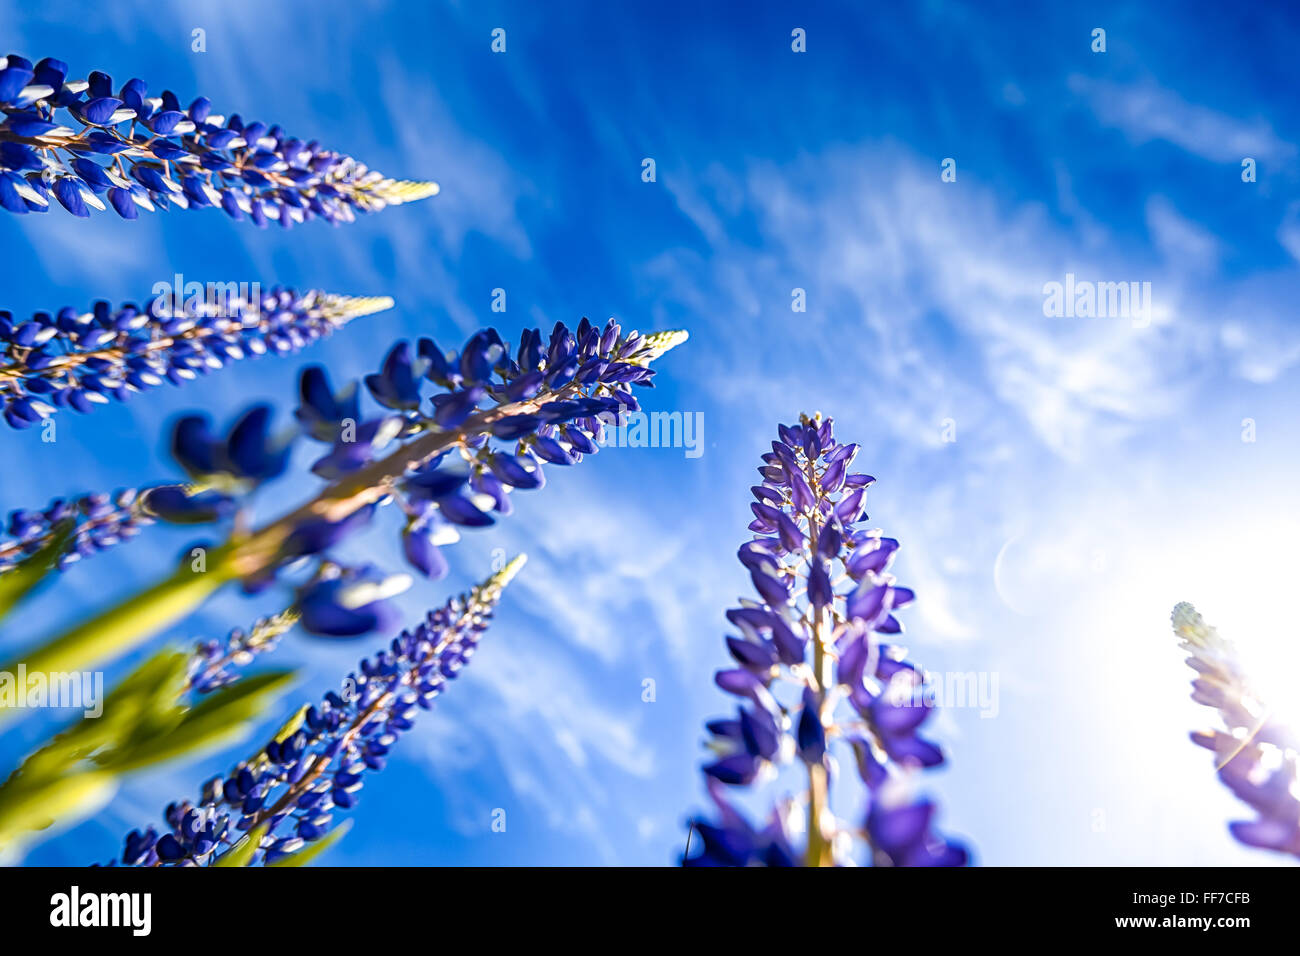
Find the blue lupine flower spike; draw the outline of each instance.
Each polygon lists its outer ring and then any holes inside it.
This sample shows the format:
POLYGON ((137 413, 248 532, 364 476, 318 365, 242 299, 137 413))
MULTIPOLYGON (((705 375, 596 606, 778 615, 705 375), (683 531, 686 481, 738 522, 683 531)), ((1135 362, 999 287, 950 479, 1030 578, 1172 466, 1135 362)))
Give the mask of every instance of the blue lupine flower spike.
POLYGON ((491 620, 502 591, 526 560, 522 554, 475 588, 427 615, 426 620, 394 640, 389 648, 361 661, 358 672, 348 675, 339 692, 329 691, 320 704, 302 709, 257 755, 203 786, 199 801, 169 805, 164 815, 167 827, 133 831, 126 839, 121 862, 129 866, 203 866, 252 849, 240 841, 256 832, 259 845, 247 855, 247 866, 281 863, 332 832, 335 812, 355 808, 368 771, 380 771, 399 736, 410 730, 420 709, 428 709, 469 660, 491 620))
MULTIPOLYGON (((403 512, 403 547, 413 569, 433 579, 448 572, 442 546, 457 539, 459 527, 482 527, 511 512, 511 491, 543 486, 543 462, 570 466, 598 449, 605 426, 640 408, 631 388, 652 386, 651 363, 687 338, 685 331, 624 334, 613 320, 602 328, 583 319, 574 332, 557 323, 547 343, 537 329, 524 331, 516 354, 490 328, 474 335, 458 355, 422 339, 413 355, 407 343, 398 343, 366 385, 387 413, 355 419, 356 397, 348 387, 336 392, 319 368, 304 372, 297 418, 305 433, 331 446, 311 469, 330 482, 301 506, 257 528, 234 528, 228 541, 205 548, 206 571, 196 574, 186 560, 169 577, 84 621, 23 657, 29 671, 87 669, 129 650, 186 614, 218 589, 237 579, 248 591, 269 587, 283 567, 309 568, 308 557, 318 561, 316 576, 296 593, 304 631, 333 636, 352 636, 386 624, 391 615, 383 599, 410 581, 403 576, 385 576, 370 568, 339 569, 329 558, 329 550, 368 523, 380 506, 396 502, 403 512), (441 388, 430 400, 420 393, 430 379, 441 388)), ((216 432, 204 416, 184 416, 173 429, 173 456, 204 491, 187 506, 183 491, 173 496, 168 508, 186 520, 237 510, 242 496, 284 471, 289 450, 275 435, 269 408, 252 408, 224 432, 216 432)), ((0 722, 7 716, 1 699, 0 722)))
POLYGON ((912 794, 913 771, 943 762, 941 750, 917 734, 933 707, 923 690, 923 674, 891 640, 903 630, 894 613, 914 599, 911 590, 898 585, 886 569, 899 543, 876 530, 859 528, 872 476, 849 472, 859 446, 835 442, 832 421, 817 414, 781 428, 759 470, 762 482, 752 488, 755 537, 738 550, 758 595, 726 613, 741 635, 726 639, 735 666, 716 673, 717 686, 740 699, 737 716, 708 723, 714 759, 704 769, 706 785, 719 813, 716 819, 694 819, 690 825, 694 853, 683 860, 684 865, 840 865, 861 862, 899 866, 964 865, 969 857, 964 847, 939 835, 931 826, 935 805, 912 794), (783 775, 798 777, 796 796, 777 798, 767 822, 755 826, 727 800, 726 788, 747 788, 783 775), (836 767, 845 762, 857 766, 867 794, 867 808, 858 820, 840 820, 830 809, 836 767))
MULTIPOLYGON (((187 514, 200 514, 199 508, 207 498, 198 487, 172 484, 116 491, 112 494, 94 493, 71 499, 57 498, 42 510, 19 509, 11 512, 4 534, 0 534, 0 575, 10 572, 26 557, 37 552, 54 538, 61 523, 69 519, 74 521, 74 532, 65 551, 58 559, 57 568, 62 570, 76 562, 132 538, 162 515, 175 522, 184 521, 187 514)), ((201 513, 204 520, 212 520, 213 514, 201 513)), ((224 515, 226 506, 222 504, 216 510, 224 515)))
POLYGON ((1245 845, 1300 856, 1300 730, 1288 724, 1255 693, 1242 667, 1235 646, 1209 627, 1191 604, 1179 603, 1172 612, 1172 625, 1183 649, 1190 653, 1187 663, 1195 672, 1192 700, 1216 710, 1225 728, 1191 733, 1192 741, 1215 754, 1218 777, 1233 793, 1257 812, 1256 820, 1231 822, 1228 827, 1235 838, 1245 845))
POLYGON ((115 310, 102 300, 83 313, 67 307, 54 315, 40 311, 27 321, 18 321, 8 311, 0 311, 0 410, 9 426, 20 429, 36 425, 62 407, 86 414, 99 405, 169 382, 175 386, 249 355, 292 353, 337 330, 354 318, 388 310, 394 303, 388 297, 351 297, 313 291, 300 294, 280 287, 264 292, 255 285, 230 283, 209 285, 207 294, 183 300, 171 295, 156 296, 141 309, 130 303, 115 310))
POLYGON ((319 217, 334 224, 353 221, 356 215, 438 194, 437 183, 392 180, 345 155, 289 135, 277 125, 212 113, 210 100, 200 97, 185 107, 171 90, 150 98, 145 82, 132 78, 114 92, 111 76, 95 71, 84 81, 68 81, 66 63, 48 58, 34 64, 21 56, 0 57, 0 206, 16 214, 47 211, 54 201, 79 218, 109 206, 124 219, 137 219, 140 210, 219 207, 235 220, 247 219, 262 228, 275 221, 285 228, 319 217))
POLYGON ((250 629, 234 628, 224 640, 212 640, 200 642, 191 656, 187 669, 187 688, 200 695, 205 695, 238 680, 240 669, 250 664, 257 656, 274 650, 282 636, 298 623, 300 616, 296 610, 290 609, 256 621, 250 629))
MULTIPOLYGON (((623 334, 614 322, 601 329, 584 319, 574 334, 558 323, 545 350, 539 330, 525 330, 516 360, 494 329, 474 334, 459 354, 445 352, 430 340, 421 340, 414 355, 405 341, 391 347, 378 372, 365 377, 366 388, 387 413, 364 419, 354 386, 334 392, 322 368, 310 367, 301 375, 301 403, 295 414, 305 434, 331 447, 312 470, 333 482, 321 495, 282 520, 253 533, 231 558, 245 579, 266 583, 282 563, 305 555, 319 555, 368 522, 376 504, 396 501, 406 517, 401 539, 408 562, 424 577, 441 578, 449 568, 440 548, 459 539, 458 527, 485 527, 511 512, 510 491, 542 487, 544 460, 568 466, 595 452, 604 426, 638 404, 627 388, 651 383, 649 363, 685 338, 685 333, 623 334), (420 388, 430 378, 446 389, 426 403, 420 388)), ((298 592, 304 630, 319 635, 354 636, 384 627, 392 619, 383 598, 410 584, 405 576, 386 576, 373 569, 341 569, 324 561, 321 573, 298 592)), ((177 457, 194 480, 225 488, 239 477, 222 442, 207 435, 205 419, 186 418, 178 425, 174 445, 177 457)))

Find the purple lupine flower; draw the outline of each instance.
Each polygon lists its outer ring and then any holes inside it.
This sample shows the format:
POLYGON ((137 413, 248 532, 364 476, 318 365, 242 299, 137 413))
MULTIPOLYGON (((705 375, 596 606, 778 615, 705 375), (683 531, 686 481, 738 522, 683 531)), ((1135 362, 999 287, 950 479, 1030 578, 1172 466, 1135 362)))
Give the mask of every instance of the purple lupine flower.
MULTIPOLYGON (((178 485, 162 485, 139 489, 122 489, 111 494, 95 493, 72 499, 56 499, 42 510, 21 509, 10 512, 6 538, 0 538, 0 575, 10 571, 25 557, 37 552, 54 538, 59 527, 70 520, 73 524, 73 533, 66 550, 58 559, 57 567, 61 570, 82 559, 132 538, 163 514, 168 515, 168 520, 179 522, 205 500, 194 488, 188 490, 178 485)), ((203 513, 207 521, 226 513, 224 507, 203 513)))
POLYGON ((760 599, 745 599, 726 616, 741 634, 726 639, 735 666, 716 673, 718 687, 739 699, 737 716, 708 723, 714 759, 703 770, 717 820, 693 819, 690 834, 699 837, 698 853, 683 858, 684 865, 838 865, 856 862, 855 837, 862 837, 869 863, 895 866, 964 865, 969 853, 933 829, 934 804, 912 792, 913 772, 943 762, 941 750, 917 734, 933 708, 923 690, 923 675, 891 640, 903 630, 894 613, 914 599, 911 591, 898 585, 887 569, 898 542, 863 527, 866 490, 875 478, 849 471, 859 446, 835 442, 832 421, 817 415, 783 427, 759 470, 763 482, 752 488, 755 537, 738 551, 760 599), (778 778, 784 768, 801 776, 798 798, 779 798, 766 822, 755 826, 727 798, 726 789, 747 787, 778 778), (868 794, 867 809, 860 820, 841 821, 830 809, 831 786, 845 760, 856 766, 868 794))
POLYGON ((296 625, 300 616, 296 610, 291 609, 258 620, 248 629, 238 628, 232 629, 224 640, 212 640, 200 642, 191 656, 187 669, 187 687, 200 695, 207 694, 238 680, 237 669, 249 665, 256 656, 273 650, 281 637, 296 625))
POLYGON ((218 207, 235 220, 248 219, 261 228, 276 220, 286 228, 318 217, 334 224, 353 221, 356 215, 438 194, 437 183, 392 180, 345 155, 290 135, 277 125, 214 114, 209 100, 201 96, 185 107, 171 90, 150 98, 145 82, 132 78, 114 92, 111 77, 96 70, 84 81, 68 81, 68 64, 48 58, 35 63, 13 54, 0 58, 0 105, 5 117, 0 127, 0 206, 16 214, 48 211, 52 199, 78 218, 90 215, 87 207, 103 210, 108 204, 124 219, 137 219, 140 209, 218 207))
POLYGON ((0 310, 0 410, 10 427, 26 429, 64 407, 86 414, 100 405, 168 382, 177 385, 249 355, 292 353, 329 334, 355 318, 387 310, 394 304, 388 297, 347 297, 312 290, 301 294, 278 287, 265 292, 232 283, 211 285, 210 294, 178 302, 171 294, 152 298, 143 309, 129 303, 115 310, 105 301, 96 302, 87 313, 65 308, 55 314, 39 312, 26 321, 17 321, 10 312, 0 310))
POLYGON ((1172 612, 1173 632, 1182 639, 1180 647, 1189 652, 1187 663, 1196 672, 1191 699, 1217 711, 1225 728, 1191 733, 1192 741, 1214 753, 1219 780, 1258 813, 1256 820, 1231 822, 1229 828, 1235 838, 1246 845, 1300 856, 1300 732, 1283 722, 1253 690, 1239 662, 1235 646, 1209 627, 1191 604, 1179 603, 1172 612))
POLYGON ((227 776, 215 778, 202 788, 200 800, 169 805, 164 815, 166 828, 130 832, 120 862, 130 866, 180 865, 201 866, 218 861, 246 835, 255 831, 261 836, 250 865, 273 864, 332 832, 334 812, 355 808, 368 771, 381 770, 400 735, 410 730, 420 709, 427 709, 472 657, 504 588, 525 562, 522 554, 478 586, 427 615, 426 620, 393 640, 389 648, 361 661, 358 671, 348 676, 339 692, 328 692, 320 704, 306 708, 252 759, 239 763, 227 776))
MULTIPOLYGON (((540 488, 544 483, 543 460, 570 466, 595 451, 600 428, 626 406, 625 385, 651 386, 651 361, 686 338, 684 332, 624 335, 613 321, 602 329, 583 319, 574 332, 557 323, 545 348, 539 330, 525 330, 515 358, 494 329, 474 334, 460 353, 448 353, 426 338, 413 351, 402 341, 390 349, 379 372, 365 377, 366 388, 387 412, 363 420, 354 389, 333 390, 323 369, 311 366, 302 374, 296 418, 303 432, 331 447, 311 470, 333 482, 309 503, 233 544, 227 559, 247 585, 266 586, 284 564, 303 557, 320 556, 370 521, 378 504, 397 502, 405 515, 403 550, 411 566, 427 578, 441 578, 449 569, 440 547, 458 540, 460 527, 486 527, 511 511, 510 492, 540 488), (426 401, 420 390, 431 379, 445 390, 426 401), (592 369, 592 374, 576 376, 569 367, 592 369)), ((233 510, 240 496, 285 470, 289 448, 274 437, 269 407, 249 409, 225 434, 215 434, 204 416, 184 416, 173 429, 172 454, 205 495, 207 509, 223 501, 233 510)), ((325 560, 328 569, 299 590, 297 605, 307 632, 335 636, 354 636, 389 625, 391 614, 382 600, 400 579, 340 568, 325 560)))
MULTIPOLYGON (((242 516, 224 542, 204 544, 202 567, 187 559, 165 578, 72 627, 22 658, 29 671, 87 669, 132 649, 165 626, 179 620, 224 585, 237 581, 249 592, 270 587, 290 564, 295 575, 316 561, 318 580, 329 550, 369 522, 381 505, 398 502, 407 516, 403 545, 412 566, 432 578, 447 572, 438 547, 455 539, 459 528, 492 524, 495 514, 509 514, 511 489, 543 486, 542 460, 569 466, 594 451, 605 421, 616 420, 627 404, 628 386, 652 386, 652 362, 687 338, 687 332, 625 333, 612 320, 603 329, 584 319, 573 332, 558 322, 545 342, 539 330, 524 330, 516 356, 494 330, 474 335, 459 354, 442 350, 429 339, 418 343, 414 359, 399 344, 397 360, 388 360, 369 388, 385 398, 407 395, 405 360, 418 389, 431 379, 443 390, 430 400, 361 422, 339 415, 351 405, 317 372, 304 388, 297 421, 313 435, 334 443, 315 470, 330 477, 329 483, 295 510, 252 528, 240 499, 283 468, 285 451, 265 409, 245 413, 231 430, 219 435, 200 417, 184 417, 173 433, 173 453, 203 490, 200 512, 215 513, 222 505, 242 516)), ((354 630, 346 613, 331 614, 325 604, 333 597, 340 612, 359 610, 355 590, 324 587, 299 589, 297 608, 331 633, 354 630)), ((170 509, 193 519, 181 501, 170 501, 170 509)), ((366 612, 382 625, 383 610, 369 605, 366 612)), ((8 715, 0 699, 0 721, 8 715)))
POLYGON ((359 568, 344 568, 325 561, 315 577, 299 591, 296 607, 305 629, 314 634, 341 637, 353 637, 376 631, 386 631, 396 624, 396 612, 386 600, 406 590, 412 582, 408 575, 385 575, 375 567, 367 565, 359 568))

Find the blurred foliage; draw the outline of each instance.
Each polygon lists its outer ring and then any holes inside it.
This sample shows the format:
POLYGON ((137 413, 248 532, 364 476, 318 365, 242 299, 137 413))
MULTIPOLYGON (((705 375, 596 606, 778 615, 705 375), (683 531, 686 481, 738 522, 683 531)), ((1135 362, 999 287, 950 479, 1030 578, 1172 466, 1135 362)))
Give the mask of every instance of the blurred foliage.
POLYGON ((27 758, 0 787, 0 860, 11 862, 21 856, 26 846, 56 823, 67 827, 95 813, 111 799, 127 774, 168 761, 193 758, 246 737, 266 708, 288 688, 296 673, 281 669, 252 676, 215 691, 192 707, 185 693, 189 654, 169 649, 152 656, 121 682, 104 700, 100 717, 84 716, 27 758))
POLYGON ((56 526, 54 532, 43 546, 22 561, 10 571, 0 577, 0 621, 22 600, 56 567, 59 560, 66 552, 75 532, 75 521, 68 519, 56 526))

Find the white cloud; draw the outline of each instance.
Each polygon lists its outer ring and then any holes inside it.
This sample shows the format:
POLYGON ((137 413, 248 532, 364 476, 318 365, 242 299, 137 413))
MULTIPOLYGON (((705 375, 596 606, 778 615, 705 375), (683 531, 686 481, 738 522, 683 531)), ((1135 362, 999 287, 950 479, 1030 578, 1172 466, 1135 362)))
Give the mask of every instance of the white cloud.
MULTIPOLYGON (((765 242, 758 246, 722 239, 705 262, 667 254, 650 267, 693 310, 744 314, 748 335, 736 335, 727 363, 738 364, 755 342, 782 342, 779 351, 768 352, 772 374, 727 379, 720 388, 726 398, 769 403, 773 394, 823 393, 840 405, 885 387, 891 399, 883 425, 908 445, 931 445, 937 421, 958 407, 962 424, 991 417, 998 407, 1015 409, 1047 448, 1074 459, 1096 442, 1107 443, 1131 432, 1134 424, 1171 413, 1183 392, 1172 371, 1191 344, 1176 282, 1139 256, 1108 251, 1080 255, 1076 237, 1053 225, 1037 205, 1005 206, 975 185, 942 184, 929 166, 893 148, 844 148, 783 167, 755 163, 742 177, 747 212, 756 218, 765 242), (1043 317, 1043 283, 1063 280, 1067 271, 1094 281, 1152 281, 1157 310, 1148 329, 1122 318, 1056 319, 1043 317), (790 313, 790 288, 807 289, 808 313, 790 313), (689 287, 716 289, 712 297, 689 287)), ((680 201, 684 213, 698 216, 699 195, 680 201)), ((706 216, 700 230, 717 235, 717 225, 706 216)))
POLYGON ((544 827, 563 833, 584 835, 606 858, 613 860, 609 834, 624 813, 610 791, 609 781, 630 777, 645 780, 654 774, 657 762, 631 709, 597 699, 601 682, 593 678, 589 664, 579 668, 548 642, 499 622, 485 640, 481 663, 477 660, 404 747, 421 747, 426 770, 449 795, 453 826, 465 834, 485 831, 493 808, 503 807, 519 824, 540 814, 544 827), (497 794, 484 786, 465 787, 465 776, 474 766, 499 766, 511 791, 497 794))
POLYGON ((1296 154, 1294 145, 1280 139, 1265 118, 1239 119, 1200 105, 1189 103, 1178 94, 1149 80, 1133 84, 1122 84, 1076 74, 1069 77, 1068 84, 1071 91, 1085 98, 1101 123, 1121 130, 1136 144, 1159 140, 1167 142, 1209 161, 1239 163, 1245 156, 1261 160, 1287 160, 1296 154))
POLYGON ((1146 221, 1153 240, 1170 270, 1175 273, 1208 272, 1217 267, 1222 245, 1209 230, 1182 215, 1166 197, 1153 195, 1146 204, 1146 221))
POLYGON ((1300 263, 1300 201, 1289 204, 1282 221, 1279 226, 1277 236, 1279 242, 1296 261, 1300 263))

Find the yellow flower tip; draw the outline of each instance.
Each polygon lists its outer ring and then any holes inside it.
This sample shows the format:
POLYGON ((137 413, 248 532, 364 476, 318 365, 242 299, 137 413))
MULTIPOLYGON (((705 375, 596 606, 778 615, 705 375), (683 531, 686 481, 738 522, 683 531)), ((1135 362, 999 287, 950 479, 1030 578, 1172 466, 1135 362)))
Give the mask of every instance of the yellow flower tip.
POLYGON ((301 616, 297 610, 290 608, 257 622, 254 627, 254 636, 266 640, 278 637, 286 633, 296 626, 301 616))
POLYGON ((806 413, 800 413, 800 423, 805 426, 820 427, 823 421, 823 415, 818 409, 810 415, 806 413))
POLYGON ((527 554, 520 553, 513 558, 499 571, 495 573, 489 581, 490 586, 498 589, 503 588, 510 583, 527 562, 527 554))
POLYGON ((522 553, 513 558, 503 567, 481 582, 478 586, 473 589, 473 593, 476 599, 491 603, 496 601, 505 587, 509 584, 526 562, 527 556, 522 553))
POLYGON ((392 205, 416 201, 438 195, 440 191, 440 186, 437 182, 385 180, 377 191, 384 201, 392 205))
POLYGON ((331 295, 324 297, 321 303, 322 308, 329 318, 341 324, 356 318, 372 315, 392 309, 395 305, 395 300, 387 296, 354 296, 331 295))
POLYGON ((1174 633, 1190 644, 1203 647, 1208 645, 1216 636, 1214 629, 1206 625, 1203 618, 1193 605, 1187 602, 1180 602, 1174 607, 1171 618, 1174 633))
POLYGON ((672 349, 686 341, 690 336, 686 330, 678 329, 658 332, 649 334, 642 339, 643 344, 639 353, 633 363, 647 365, 656 360, 672 349))
POLYGON ((395 300, 391 297, 383 296, 357 298, 353 300, 354 315, 368 315, 391 310, 395 305, 395 300))
POLYGON ((1171 619, 1175 629, 1188 624, 1199 622, 1200 616, 1191 603, 1187 602, 1180 602, 1173 608, 1171 619))

